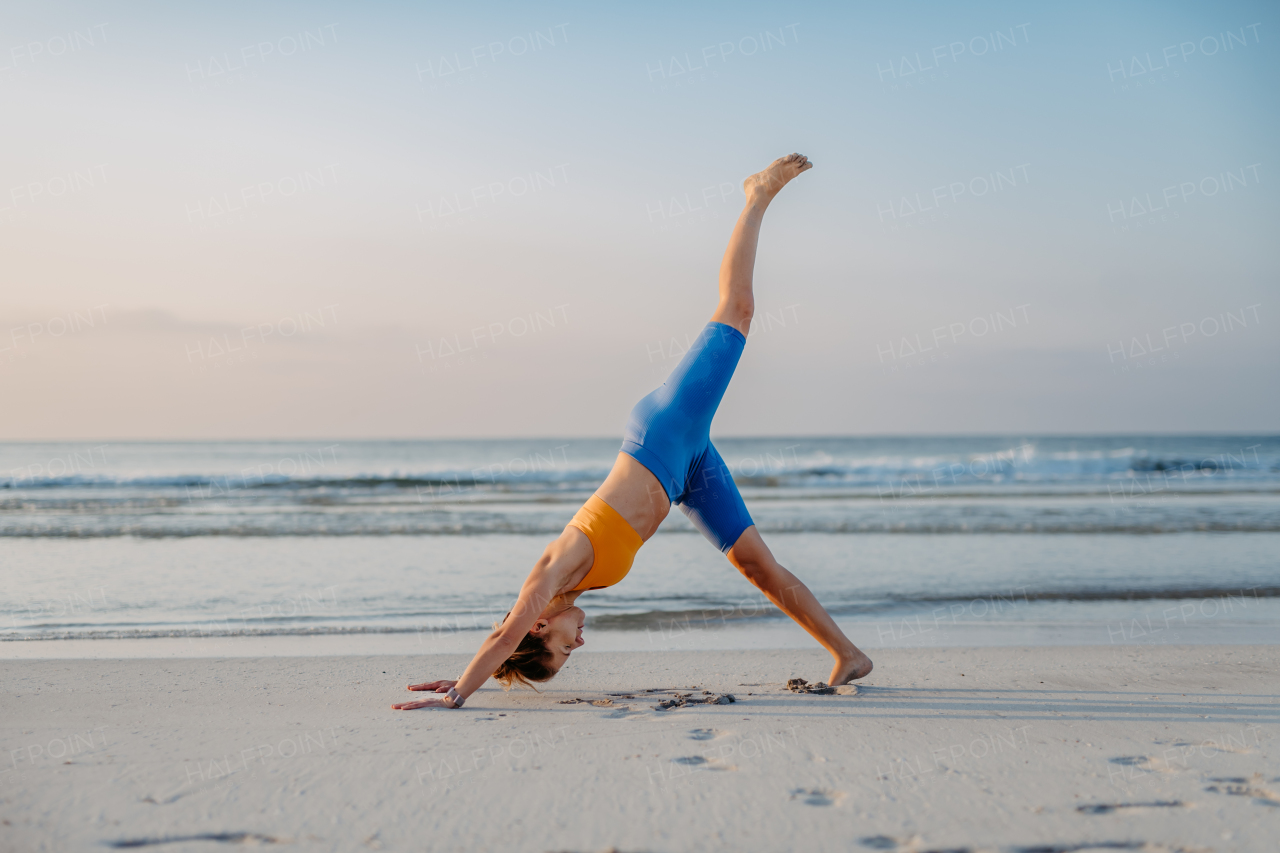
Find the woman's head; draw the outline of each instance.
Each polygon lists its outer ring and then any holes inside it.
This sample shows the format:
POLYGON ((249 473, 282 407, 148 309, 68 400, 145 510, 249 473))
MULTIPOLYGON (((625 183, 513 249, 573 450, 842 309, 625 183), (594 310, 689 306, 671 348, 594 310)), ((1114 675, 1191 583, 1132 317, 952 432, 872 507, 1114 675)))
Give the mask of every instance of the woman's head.
POLYGON ((576 606, 553 603, 539 618, 521 641, 516 650, 494 673, 494 678, 508 688, 518 683, 531 687, 531 682, 546 682, 556 675, 573 650, 583 645, 582 632, 586 613, 576 606))

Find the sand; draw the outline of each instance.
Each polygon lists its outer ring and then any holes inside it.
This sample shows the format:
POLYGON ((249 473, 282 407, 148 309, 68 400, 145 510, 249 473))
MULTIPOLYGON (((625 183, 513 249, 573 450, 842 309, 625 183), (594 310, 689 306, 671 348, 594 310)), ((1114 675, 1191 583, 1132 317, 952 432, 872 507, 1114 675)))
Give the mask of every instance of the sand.
POLYGON ((216 850, 250 844, 305 850, 703 851, 1148 850, 1275 850, 1280 833, 1280 646, 1098 646, 880 651, 876 670, 853 694, 797 694, 786 689, 788 678, 823 679, 828 669, 821 651, 582 653, 541 694, 485 688, 462 710, 390 711, 407 682, 456 675, 466 662, 459 655, 221 659, 0 661, 0 850, 216 850), (733 700, 658 709, 677 690, 694 698, 733 696, 733 700))

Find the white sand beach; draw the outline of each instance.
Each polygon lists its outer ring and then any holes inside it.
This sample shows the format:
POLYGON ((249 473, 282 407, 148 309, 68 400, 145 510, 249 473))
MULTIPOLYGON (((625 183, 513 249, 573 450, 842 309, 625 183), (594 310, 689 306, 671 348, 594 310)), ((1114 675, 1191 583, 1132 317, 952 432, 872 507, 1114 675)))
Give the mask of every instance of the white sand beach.
POLYGON ((800 695, 785 690, 788 677, 822 678, 827 668, 820 652, 580 653, 542 693, 484 688, 461 710, 391 711, 410 681, 455 675, 466 664, 461 655, 149 660, 10 660, 2 663, 0 845, 5 850, 84 850, 131 847, 201 851, 248 843, 311 850, 697 851, 702 850, 1074 851, 1091 849, 1273 851, 1280 833, 1280 653, 1275 646, 1093 647, 882 650, 875 671, 853 695, 800 695), (671 691, 734 695, 733 703, 657 709, 671 691))

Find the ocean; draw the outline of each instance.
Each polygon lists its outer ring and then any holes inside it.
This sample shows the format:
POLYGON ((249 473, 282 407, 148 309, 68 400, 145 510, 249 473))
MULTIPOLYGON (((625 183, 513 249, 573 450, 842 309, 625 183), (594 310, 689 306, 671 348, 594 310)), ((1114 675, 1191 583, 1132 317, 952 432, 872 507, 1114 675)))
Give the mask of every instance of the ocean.
MULTIPOLYGON (((0 444, 0 655, 36 641, 73 641, 76 651, 165 638, 175 653, 216 654, 232 639, 294 638, 252 649, 466 651, 508 608, 533 562, 607 474, 620 440, 568 438, 527 440, 80 442, 0 444)), ((811 587, 859 645, 1199 642, 1280 642, 1280 436, 1119 436, 717 438, 759 529, 779 559, 811 587)), ((582 596, 590 648, 792 647, 812 643, 765 600, 674 510, 621 585, 582 596)))

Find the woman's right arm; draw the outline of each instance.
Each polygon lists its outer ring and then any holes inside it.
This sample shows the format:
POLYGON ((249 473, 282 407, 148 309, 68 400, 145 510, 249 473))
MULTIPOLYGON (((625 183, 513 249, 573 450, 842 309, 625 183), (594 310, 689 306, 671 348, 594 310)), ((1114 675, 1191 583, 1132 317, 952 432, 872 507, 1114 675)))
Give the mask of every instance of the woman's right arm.
MULTIPOLYGON (((429 690, 445 694, 451 687, 465 699, 481 687, 498 667, 514 653, 521 640, 536 622, 546 605, 555 594, 554 583, 548 578, 544 584, 533 576, 538 573, 536 567, 521 592, 516 604, 504 622, 487 637, 461 677, 455 682, 441 681, 409 686, 409 690, 429 690)), ((452 702, 442 697, 432 697, 424 700, 394 704, 392 709, 405 710, 432 707, 452 707, 452 702)))
MULTIPOLYGON (((510 657, 560 589, 592 556, 591 547, 585 536, 573 528, 568 528, 573 532, 564 534, 551 545, 537 563, 524 583, 516 603, 502 624, 487 637, 460 678, 456 682, 438 681, 408 686, 410 690, 428 690, 445 694, 451 686, 465 699, 481 687, 499 666, 510 657), (581 545, 584 541, 586 545, 585 552, 581 545)), ((431 707, 453 707, 444 697, 432 697, 428 699, 392 705, 393 709, 404 710, 431 707)))

